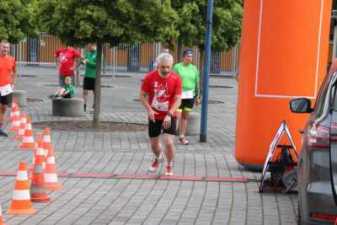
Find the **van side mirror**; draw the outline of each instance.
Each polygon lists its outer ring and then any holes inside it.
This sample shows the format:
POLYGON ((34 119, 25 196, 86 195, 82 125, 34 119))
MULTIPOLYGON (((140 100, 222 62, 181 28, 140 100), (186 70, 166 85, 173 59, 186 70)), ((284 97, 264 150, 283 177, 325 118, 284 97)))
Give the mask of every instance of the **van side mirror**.
POLYGON ((298 98, 290 100, 290 104, 289 104, 291 112, 298 113, 310 113, 314 110, 311 107, 311 101, 309 99, 305 98, 298 98))

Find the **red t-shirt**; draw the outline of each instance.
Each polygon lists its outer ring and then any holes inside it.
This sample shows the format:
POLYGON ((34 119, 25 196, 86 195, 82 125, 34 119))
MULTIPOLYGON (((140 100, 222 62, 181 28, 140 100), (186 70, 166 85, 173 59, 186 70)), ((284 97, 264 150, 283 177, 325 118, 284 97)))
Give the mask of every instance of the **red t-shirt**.
POLYGON ((12 73, 16 71, 16 62, 14 58, 10 56, 0 56, 0 86, 9 85, 7 84, 12 84, 12 73))
POLYGON ((149 73, 145 75, 141 88, 140 89, 149 95, 149 104, 158 114, 155 115, 155 119, 163 120, 169 110, 175 101, 175 95, 182 95, 182 83, 180 77, 171 71, 166 77, 161 77, 157 70, 149 73))
POLYGON ((74 67, 75 59, 80 57, 81 56, 79 51, 78 51, 73 48, 62 48, 58 50, 57 50, 55 54, 55 55, 59 60, 60 64, 59 69, 59 74, 62 76, 73 76, 74 74, 74 67))

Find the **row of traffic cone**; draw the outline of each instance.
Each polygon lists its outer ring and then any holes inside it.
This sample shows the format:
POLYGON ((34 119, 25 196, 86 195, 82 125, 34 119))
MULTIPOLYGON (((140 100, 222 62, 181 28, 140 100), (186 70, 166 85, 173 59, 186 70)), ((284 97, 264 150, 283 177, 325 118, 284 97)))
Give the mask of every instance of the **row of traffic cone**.
MULTIPOLYGON (((32 172, 30 176, 25 162, 20 162, 16 178, 15 188, 10 206, 8 210, 8 214, 32 214, 36 212, 32 205, 32 202, 49 202, 50 200, 47 191, 55 191, 61 189, 62 185, 58 181, 55 162, 54 149, 51 141, 50 130, 49 128, 45 128, 42 133, 38 133, 36 141, 33 135, 31 120, 24 112, 21 112, 17 104, 13 103, 12 106, 12 110, 10 115, 11 125, 10 130, 15 133, 15 139, 21 142, 20 148, 24 150, 33 150, 34 155, 33 160, 32 172)), ((3 225, 1 210, 0 212, 0 225, 3 225)))

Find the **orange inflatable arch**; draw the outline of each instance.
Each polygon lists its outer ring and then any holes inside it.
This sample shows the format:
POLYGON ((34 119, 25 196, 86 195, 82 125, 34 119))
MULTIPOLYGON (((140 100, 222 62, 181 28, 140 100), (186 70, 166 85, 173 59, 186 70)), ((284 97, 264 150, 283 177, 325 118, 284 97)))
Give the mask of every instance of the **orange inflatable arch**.
POLYGON ((303 128, 308 115, 291 114, 288 104, 290 99, 298 97, 306 97, 315 100, 321 82, 327 72, 328 40, 332 1, 328 0, 244 0, 244 7, 243 28, 240 53, 239 80, 235 156, 238 162, 246 167, 257 168, 262 166, 268 150, 269 145, 282 120, 286 120, 296 144, 297 149, 300 149, 300 135, 299 130, 303 128))

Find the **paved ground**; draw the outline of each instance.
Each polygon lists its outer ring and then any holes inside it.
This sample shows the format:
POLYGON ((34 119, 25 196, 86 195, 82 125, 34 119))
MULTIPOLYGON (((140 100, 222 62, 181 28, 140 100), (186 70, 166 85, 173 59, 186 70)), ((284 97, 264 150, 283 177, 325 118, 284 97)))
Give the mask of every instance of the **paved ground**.
MULTIPOLYGON (((150 153, 146 132, 125 133, 121 132, 76 132, 52 131, 52 140, 55 147, 58 171, 71 174, 85 173, 96 174, 97 178, 61 177, 60 181, 65 185, 63 190, 49 193, 52 200, 49 204, 33 204, 39 210, 35 216, 9 216, 6 212, 9 206, 14 184, 14 176, 0 177, 0 199, 6 224, 39 224, 43 225, 56 224, 64 225, 71 224, 120 225, 124 224, 133 225, 171 225, 175 224, 184 225, 195 224, 199 225, 214 224, 249 225, 296 224, 297 195, 291 194, 259 194, 257 181, 260 174, 243 170, 237 163, 233 155, 235 132, 235 118, 237 85, 234 79, 211 78, 210 99, 214 102, 220 100, 220 104, 209 104, 208 143, 198 143, 198 136, 190 136, 191 144, 187 146, 177 145, 176 161, 174 168, 175 174, 187 178, 182 180, 148 179, 120 179, 116 176, 98 177, 105 174, 132 175, 144 175, 152 157, 150 153), (205 179, 214 177, 244 177, 249 178, 248 182, 210 182, 205 179), (202 177, 201 181, 188 181, 188 177, 202 177)), ((112 121, 146 123, 146 114, 137 99, 140 76, 124 76, 104 77, 103 84, 111 87, 103 88, 102 121, 112 121)), ((18 80, 18 89, 27 90, 27 97, 40 101, 29 102, 25 110, 31 114, 34 122, 57 120, 55 121, 74 120, 70 118, 51 117, 51 102, 46 96, 54 92, 57 81, 55 70, 34 67, 28 68, 20 67, 20 74, 25 74, 18 80)), ((31 161, 31 153, 19 150, 16 142, 2 138, 0 142, 0 171, 16 171, 19 160, 31 161)), ((90 120, 92 115, 88 113, 85 117, 75 119, 81 120, 85 119, 90 120)))

